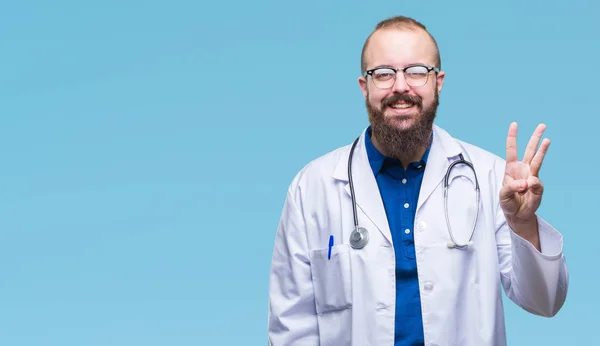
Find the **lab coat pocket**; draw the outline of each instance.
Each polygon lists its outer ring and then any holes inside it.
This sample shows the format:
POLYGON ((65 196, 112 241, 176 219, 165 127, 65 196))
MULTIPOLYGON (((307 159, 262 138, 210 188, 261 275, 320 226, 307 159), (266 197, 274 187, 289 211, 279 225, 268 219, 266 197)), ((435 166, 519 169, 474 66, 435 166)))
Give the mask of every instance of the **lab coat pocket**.
POLYGON ((352 306, 352 290, 351 273, 350 250, 348 244, 341 244, 331 247, 331 257, 328 259, 329 248, 317 249, 311 251, 311 265, 317 315, 330 312, 348 309, 352 306))

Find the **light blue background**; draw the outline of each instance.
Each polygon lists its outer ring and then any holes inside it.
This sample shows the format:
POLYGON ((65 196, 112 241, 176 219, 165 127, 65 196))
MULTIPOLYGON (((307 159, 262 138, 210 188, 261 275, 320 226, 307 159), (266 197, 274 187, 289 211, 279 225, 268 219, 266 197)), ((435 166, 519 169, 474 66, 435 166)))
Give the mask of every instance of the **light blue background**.
POLYGON ((508 123, 518 120, 520 156, 531 132, 542 121, 548 125, 547 136, 553 141, 540 174, 546 190, 540 213, 563 232, 571 279, 567 304, 554 320, 532 316, 509 302, 505 304, 509 345, 559 345, 594 344, 599 324, 598 263, 596 252, 599 245, 597 145, 598 112, 599 4, 592 1, 429 1, 425 2, 367 1, 219 1, 109 1, 97 2, 63 1, 13 1, 0 4, 0 345, 76 345, 262 345, 266 343, 267 285, 274 235, 288 184, 299 169, 313 158, 352 141, 368 123, 357 81, 362 43, 378 20, 397 14, 412 16, 425 23, 438 40, 447 77, 437 123, 454 135, 503 156, 508 123))

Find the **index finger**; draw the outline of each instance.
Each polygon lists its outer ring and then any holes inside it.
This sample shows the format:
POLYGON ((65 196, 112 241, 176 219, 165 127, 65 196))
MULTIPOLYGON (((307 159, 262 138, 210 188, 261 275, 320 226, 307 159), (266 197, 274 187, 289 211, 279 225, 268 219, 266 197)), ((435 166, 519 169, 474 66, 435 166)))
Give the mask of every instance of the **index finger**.
POLYGON ((509 129, 506 144, 506 163, 515 162, 518 160, 517 151, 517 140, 516 136, 517 136, 518 125, 516 122, 512 122, 509 127, 509 129))

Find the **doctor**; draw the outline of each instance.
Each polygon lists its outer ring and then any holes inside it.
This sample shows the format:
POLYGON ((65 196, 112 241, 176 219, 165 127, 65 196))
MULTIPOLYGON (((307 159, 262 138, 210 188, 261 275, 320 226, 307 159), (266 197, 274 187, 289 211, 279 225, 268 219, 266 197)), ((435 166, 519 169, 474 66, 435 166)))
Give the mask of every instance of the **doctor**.
POLYGON ((306 345, 364 346, 425 345, 497 346, 506 344, 505 326, 501 293, 503 289, 513 302, 532 314, 548 317, 554 316, 566 300, 568 281, 561 234, 536 213, 542 199, 543 185, 538 176, 550 141, 541 139, 545 128, 542 124, 535 129, 522 158, 517 158, 517 123, 508 126, 505 159, 453 137, 433 123, 445 74, 440 69, 440 58, 436 41, 418 21, 400 16, 379 23, 364 45, 362 59, 362 74, 358 82, 365 98, 370 124, 355 141, 313 160, 300 171, 289 186, 276 236, 270 274, 268 332, 270 344, 277 346, 306 345))

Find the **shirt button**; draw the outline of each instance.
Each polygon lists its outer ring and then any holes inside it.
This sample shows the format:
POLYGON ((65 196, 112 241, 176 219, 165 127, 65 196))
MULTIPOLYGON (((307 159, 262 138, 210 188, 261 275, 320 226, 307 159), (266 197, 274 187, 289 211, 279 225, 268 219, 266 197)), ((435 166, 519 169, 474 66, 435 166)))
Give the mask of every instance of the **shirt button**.
POLYGON ((407 179, 405 177, 403 180, 402 178, 402 183, 405 184, 407 183, 407 179))
POLYGON ((432 282, 426 282, 424 285, 424 289, 428 291, 431 291, 432 290, 434 286, 432 282))
POLYGON ((404 206, 404 208, 409 208, 409 203, 405 203, 404 206))
POLYGON ((410 229, 406 229, 405 232, 405 234, 410 234, 410 229))

